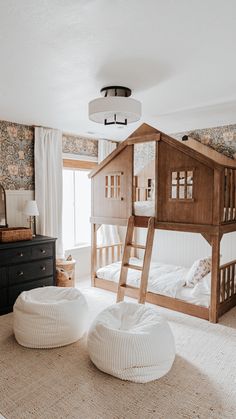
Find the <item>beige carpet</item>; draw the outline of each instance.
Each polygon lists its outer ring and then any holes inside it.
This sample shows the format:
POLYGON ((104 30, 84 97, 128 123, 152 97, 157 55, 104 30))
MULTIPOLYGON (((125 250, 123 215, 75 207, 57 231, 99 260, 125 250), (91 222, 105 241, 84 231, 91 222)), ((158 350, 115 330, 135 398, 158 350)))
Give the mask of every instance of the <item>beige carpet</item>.
MULTIPOLYGON (((160 313, 165 316, 170 323, 176 340, 177 354, 175 363, 168 375, 157 381, 146 384, 134 384, 118 380, 99 371, 91 364, 87 353, 85 339, 75 344, 63 348, 47 350, 32 350, 21 347, 16 343, 12 334, 12 314, 0 317, 0 412, 8 419, 29 419, 33 418, 52 419, 68 418, 91 419, 144 419, 148 418, 167 419, 232 419, 236 417, 236 309, 225 315, 218 325, 163 309, 157 308, 160 313)), ((101 290, 89 289, 84 291, 88 299, 91 319, 103 308, 116 300, 113 294, 101 290)))

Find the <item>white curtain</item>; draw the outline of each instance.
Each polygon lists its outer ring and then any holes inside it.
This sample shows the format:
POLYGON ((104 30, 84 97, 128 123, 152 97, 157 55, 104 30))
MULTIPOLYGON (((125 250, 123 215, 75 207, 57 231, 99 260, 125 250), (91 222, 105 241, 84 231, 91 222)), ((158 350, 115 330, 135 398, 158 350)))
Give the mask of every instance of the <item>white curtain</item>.
MULTIPOLYGON (((98 230, 97 235, 97 244, 101 246, 110 245, 120 243, 120 239, 118 229, 118 227, 113 225, 107 225, 103 224, 98 230)), ((99 140, 98 147, 98 163, 99 163, 107 157, 112 151, 116 149, 117 145, 117 143, 111 141, 105 140, 99 140)))
POLYGON ((35 197, 39 211, 39 216, 37 228, 37 233, 57 238, 57 242, 56 246, 57 252, 57 257, 63 257, 62 230, 62 199, 63 195, 62 176, 63 163, 62 158, 62 132, 58 130, 35 127, 35 147, 34 151, 35 157, 35 197))

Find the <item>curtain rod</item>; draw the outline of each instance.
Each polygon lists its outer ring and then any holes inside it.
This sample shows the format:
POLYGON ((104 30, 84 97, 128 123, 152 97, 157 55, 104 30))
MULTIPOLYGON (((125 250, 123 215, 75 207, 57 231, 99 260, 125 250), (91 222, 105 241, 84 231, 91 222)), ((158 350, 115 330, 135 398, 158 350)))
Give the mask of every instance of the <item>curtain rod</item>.
MULTIPOLYGON (((103 138, 88 137, 84 135, 72 133, 62 131, 62 134, 76 137, 77 136, 83 137, 84 138, 93 139, 98 141, 100 139, 109 141, 115 143, 119 143, 119 141, 115 140, 114 140, 103 138)), ((39 128, 52 129, 58 129, 56 128, 48 127, 40 125, 32 125, 32 128, 37 128, 35 127, 39 128)))

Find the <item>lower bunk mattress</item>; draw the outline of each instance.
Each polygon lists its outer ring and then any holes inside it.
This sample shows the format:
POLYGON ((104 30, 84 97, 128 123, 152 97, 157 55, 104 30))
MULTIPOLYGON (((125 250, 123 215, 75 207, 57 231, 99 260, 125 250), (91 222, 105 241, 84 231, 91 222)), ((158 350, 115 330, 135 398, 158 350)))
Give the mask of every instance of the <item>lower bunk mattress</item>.
MULTIPOLYGON (((156 262, 152 262, 150 268, 148 283, 148 291, 149 291, 155 294, 159 294, 185 301, 189 303, 207 307, 210 305, 210 291, 211 275, 209 274, 197 283, 193 288, 187 287, 185 278, 189 270, 189 269, 179 266, 163 264, 156 262)), ((116 262, 97 270, 97 278, 118 283, 120 274, 121 262, 116 262)), ((136 270, 128 269, 127 285, 139 288, 141 275, 141 272, 136 270)), ((137 258, 130 258, 130 264, 142 266, 143 261, 137 258)))

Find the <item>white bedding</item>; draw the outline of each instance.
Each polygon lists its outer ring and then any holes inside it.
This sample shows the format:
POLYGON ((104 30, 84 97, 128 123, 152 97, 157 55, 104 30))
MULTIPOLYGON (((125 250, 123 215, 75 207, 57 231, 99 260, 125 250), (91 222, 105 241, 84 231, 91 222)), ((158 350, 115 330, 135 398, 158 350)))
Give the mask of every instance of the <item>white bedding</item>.
MULTIPOLYGON (((167 265, 155 262, 152 262, 150 268, 148 284, 148 290, 154 293, 168 296, 186 301, 197 305, 201 305, 207 307, 209 306, 210 298, 210 289, 208 295, 207 293, 195 292, 197 285, 193 288, 185 287, 185 277, 189 269, 179 266, 171 265, 167 265)), ((112 264, 98 269, 97 274, 97 278, 113 281, 118 283, 119 279, 121 262, 116 262, 112 264)), ((139 287, 141 272, 135 270, 129 269, 128 274, 127 283, 132 286, 139 287)), ((135 258, 130 258, 130 263, 136 265, 142 266, 142 260, 135 258)))
POLYGON ((149 200, 151 201, 138 201, 134 202, 134 214, 140 216, 155 216, 155 201, 153 200, 149 200))

